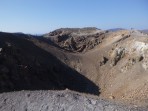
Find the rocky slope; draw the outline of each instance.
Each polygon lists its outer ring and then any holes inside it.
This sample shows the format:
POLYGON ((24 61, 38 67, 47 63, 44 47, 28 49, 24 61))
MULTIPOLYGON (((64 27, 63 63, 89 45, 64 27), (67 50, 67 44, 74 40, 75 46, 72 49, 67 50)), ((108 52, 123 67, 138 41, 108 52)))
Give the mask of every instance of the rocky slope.
POLYGON ((68 88, 73 90, 77 90, 77 91, 95 94, 99 94, 99 89, 95 84, 85 77, 61 62, 55 57, 48 52, 47 52, 33 44, 30 39, 35 37, 28 35, 4 33, 0 33, 0 92, 12 91, 21 90, 30 90, 53 89, 51 90, 58 89, 64 89, 68 88))
POLYGON ((91 49, 92 49, 100 43, 102 42, 100 41, 104 38, 105 34, 105 31, 99 30, 101 29, 93 28, 81 28, 83 29, 75 28, 67 28, 65 29, 59 29, 44 35, 45 38, 48 39, 61 48, 68 51, 73 52, 85 52, 91 49))
MULTIPOLYGON (((84 40, 85 42, 74 42, 79 46, 83 45, 82 46, 86 43, 87 40, 91 42, 90 38, 101 42, 94 47, 94 42, 91 43, 89 47, 93 47, 93 48, 86 48, 85 46, 84 50, 79 51, 75 50, 71 50, 71 52, 68 51, 62 46, 61 46, 61 42, 57 42, 53 41, 55 43, 60 47, 63 47, 62 48, 62 50, 58 48, 54 51, 49 48, 45 50, 49 52, 50 52, 54 55, 55 55, 64 63, 68 65, 72 68, 76 70, 81 74, 88 78, 92 81, 98 86, 100 87, 100 96, 108 99, 112 99, 118 101, 140 105, 147 105, 148 96, 148 83, 147 81, 148 67, 147 63, 148 59, 147 54, 148 56, 148 35, 139 31, 135 30, 121 30, 113 32, 103 31, 99 30, 99 32, 95 30, 97 29, 94 30, 92 35, 92 30, 87 32, 89 33, 85 35, 86 40, 84 40), (90 35, 90 37, 87 36, 90 35), (93 33, 96 32, 98 33, 93 33)), ((63 41, 67 41, 71 39, 74 40, 84 37, 84 35, 79 34, 76 36, 72 34, 73 35, 69 37, 63 40, 63 41)), ((69 42, 71 46, 73 46, 73 42, 69 42)), ((46 39, 50 39, 51 35, 46 39)), ((52 31, 50 34, 53 33, 52 31)))
POLYGON ((0 80, 1 78, 0 84, 1 92, 26 89, 30 90, 55 89, 66 89, 66 88, 77 91, 87 93, 98 95, 102 98, 118 103, 127 104, 133 105, 139 107, 144 107, 148 106, 147 102, 148 100, 148 57, 148 35, 139 31, 135 30, 104 31, 96 28, 81 28, 83 29, 75 28, 66 28, 58 29, 54 31, 39 37, 35 37, 30 35, 20 34, 16 34, 0 33, 0 57, 1 61, 0 70, 0 80))

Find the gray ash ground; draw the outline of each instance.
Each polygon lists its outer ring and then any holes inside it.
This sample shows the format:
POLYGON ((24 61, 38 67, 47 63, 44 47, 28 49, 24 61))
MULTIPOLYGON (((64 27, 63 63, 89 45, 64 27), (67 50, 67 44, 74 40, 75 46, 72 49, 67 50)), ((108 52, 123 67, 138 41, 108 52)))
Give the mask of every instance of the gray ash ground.
POLYGON ((148 111, 148 109, 144 108, 133 107, 116 104, 112 102, 106 101, 102 99, 99 99, 95 97, 82 94, 67 90, 63 91, 22 91, 18 92, 4 93, 0 94, 0 111, 148 111))

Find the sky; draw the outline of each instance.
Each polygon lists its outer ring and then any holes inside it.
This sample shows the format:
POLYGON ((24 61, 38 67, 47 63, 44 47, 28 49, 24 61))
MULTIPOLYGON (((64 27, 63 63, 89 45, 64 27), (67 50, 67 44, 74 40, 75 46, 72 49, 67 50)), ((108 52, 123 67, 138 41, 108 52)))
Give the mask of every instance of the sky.
POLYGON ((39 34, 46 33, 59 28, 74 28, 79 27, 77 28, 86 27, 96 27, 100 29, 124 28, 128 29, 132 28, 139 29, 148 29, 148 0, 0 0, 0 31, 7 32, 19 32, 35 34, 39 34))

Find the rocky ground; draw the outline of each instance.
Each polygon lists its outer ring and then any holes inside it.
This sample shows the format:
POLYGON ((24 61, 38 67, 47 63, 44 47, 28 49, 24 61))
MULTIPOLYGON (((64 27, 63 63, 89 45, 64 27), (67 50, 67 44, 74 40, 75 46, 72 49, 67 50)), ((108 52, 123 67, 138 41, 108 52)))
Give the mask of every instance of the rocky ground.
POLYGON ((0 92, 5 92, 23 90, 38 90, 45 89, 45 90, 49 89, 54 90, 58 89, 60 90, 68 88, 68 89, 75 90, 81 92, 90 93, 94 94, 99 95, 99 88, 95 84, 85 77, 76 71, 65 64, 64 64, 54 56, 48 52, 40 48, 33 44, 30 40, 30 36, 26 35, 15 34, 5 33, 0 33, 0 45, 1 49, 0 54, 0 92))
MULTIPOLYGON (((96 95, 108 101, 113 101, 108 104, 116 103, 114 107, 118 108, 118 103, 122 103, 121 107, 126 107, 122 110, 129 110, 127 106, 141 108, 139 109, 131 109, 134 110, 142 110, 142 108, 147 107, 148 97, 148 40, 148 36, 147 34, 137 30, 127 30, 123 29, 114 31, 101 30, 96 28, 66 28, 58 29, 52 32, 45 34, 42 36, 35 36, 22 34, 0 33, 0 90, 4 98, 5 92, 24 90, 60 90, 69 89, 80 92, 92 94, 96 95)), ((6 96, 10 94, 15 95, 15 93, 6 93, 6 96)), ((88 98, 85 96, 81 95, 80 98, 88 98)), ((18 92, 18 94, 25 93, 29 93, 27 92, 18 92)), ((61 93, 67 94, 67 91, 61 93)), ((68 94, 73 94, 70 91, 68 94)), ((42 91, 48 95, 47 92, 42 91)), ((52 94, 52 91, 48 93, 52 94)), ((105 103, 99 103, 103 105, 105 103)))
POLYGON ((148 52, 148 35, 137 30, 126 30, 108 31, 104 31, 99 29, 95 29, 91 30, 87 33, 80 30, 76 32, 69 32, 69 37, 61 41, 57 41, 52 39, 53 35, 56 38, 66 33, 64 28, 59 30, 61 30, 60 34, 55 34, 49 33, 49 36, 44 38, 50 39, 59 47, 63 50, 68 52, 64 52, 60 50, 60 54, 57 54, 58 51, 50 51, 52 49, 47 49, 47 50, 55 55, 63 62, 76 70, 81 74, 88 78, 96 84, 100 89, 100 96, 108 99, 112 99, 116 101, 120 101, 128 103, 131 103, 139 105, 147 105, 148 97, 148 84, 147 80, 148 68, 148 56, 147 58, 148 52), (76 47, 72 51, 70 46, 68 46, 68 50, 61 44, 70 40, 75 42, 67 42, 71 44, 69 45, 76 47), (77 46, 82 46, 84 45, 87 44, 85 48, 81 51, 77 50, 77 46), (83 42, 76 41, 83 38, 83 42), (97 43, 93 41, 97 41, 97 43))
POLYGON ((113 102, 106 101, 102 99, 100 99, 94 96, 82 94, 71 91, 66 90, 64 91, 24 91, 18 92, 6 93, 0 94, 0 110, 3 111, 147 111, 147 109, 145 108, 139 108, 135 106, 133 107, 122 105, 120 103, 120 105, 113 102))
POLYGON ((81 28, 83 29, 75 28, 65 28, 67 29, 63 28, 65 29, 59 29, 44 35, 45 38, 48 39, 58 46, 62 49, 72 52, 85 52, 91 49, 92 49, 100 43, 101 43, 101 41, 105 36, 105 32, 107 31, 103 31, 99 29, 95 28, 81 28))

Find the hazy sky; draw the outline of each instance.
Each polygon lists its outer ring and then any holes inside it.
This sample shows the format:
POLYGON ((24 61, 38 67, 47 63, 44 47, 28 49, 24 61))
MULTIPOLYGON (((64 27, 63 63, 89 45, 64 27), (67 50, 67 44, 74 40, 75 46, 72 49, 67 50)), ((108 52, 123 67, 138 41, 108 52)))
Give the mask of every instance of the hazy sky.
POLYGON ((118 28, 129 28, 144 29, 148 29, 148 0, 0 0, 0 31, 11 32, 15 32, 34 33, 44 33, 48 32, 57 28, 66 27, 95 27, 103 29, 118 28))

